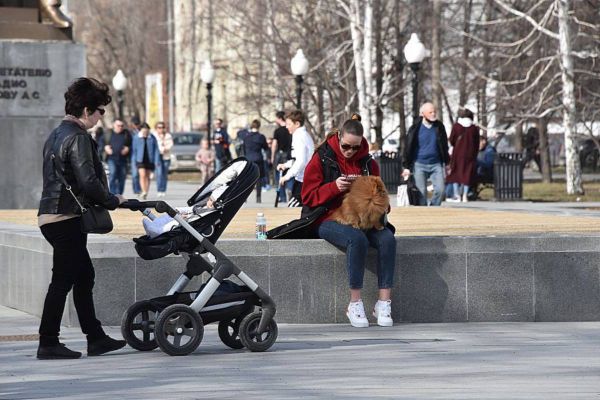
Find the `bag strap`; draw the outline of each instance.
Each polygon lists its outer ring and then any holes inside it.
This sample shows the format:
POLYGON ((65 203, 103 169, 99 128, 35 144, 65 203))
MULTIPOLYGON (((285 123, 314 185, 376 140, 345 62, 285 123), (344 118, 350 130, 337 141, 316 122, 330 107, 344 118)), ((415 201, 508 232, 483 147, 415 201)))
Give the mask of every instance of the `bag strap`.
POLYGON ((72 190, 72 187, 68 183, 64 177, 61 171, 56 167, 55 160, 55 156, 54 152, 51 156, 53 167, 56 174, 65 187, 67 191, 69 191, 78 205, 81 209, 82 214, 88 211, 87 210, 84 206, 83 206, 79 200, 75 195, 72 190))

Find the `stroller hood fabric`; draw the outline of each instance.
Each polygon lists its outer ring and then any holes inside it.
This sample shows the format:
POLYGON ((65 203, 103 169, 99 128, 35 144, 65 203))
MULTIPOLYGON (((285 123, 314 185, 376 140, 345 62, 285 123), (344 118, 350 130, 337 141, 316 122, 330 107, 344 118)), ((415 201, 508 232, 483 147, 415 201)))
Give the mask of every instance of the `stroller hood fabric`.
MULTIPOLYGON (((204 204, 211 194, 220 192, 214 204, 214 209, 197 219, 188 221, 191 226, 209 241, 214 244, 253 190, 255 185, 259 178, 259 171, 255 164, 242 157, 231 162, 204 185, 188 200, 187 204, 191 207, 204 204)), ((171 230, 153 238, 146 235, 132 240, 136 243, 135 248, 140 257, 146 260, 161 258, 173 253, 177 254, 181 251, 190 253, 198 244, 197 239, 181 226, 176 226, 171 230)))

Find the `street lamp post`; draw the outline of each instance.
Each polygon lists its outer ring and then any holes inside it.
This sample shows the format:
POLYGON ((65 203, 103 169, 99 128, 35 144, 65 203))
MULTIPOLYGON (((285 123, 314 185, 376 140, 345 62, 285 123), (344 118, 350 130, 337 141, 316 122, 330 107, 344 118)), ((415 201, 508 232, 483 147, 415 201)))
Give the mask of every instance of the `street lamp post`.
POLYGON ((419 39, 416 33, 412 33, 410 38, 404 49, 404 55, 413 73, 412 87, 413 95, 412 105, 413 107, 412 112, 413 124, 419 115, 418 95, 419 73, 420 65, 424 58, 428 55, 429 51, 427 50, 419 39))
POLYGON ((206 84, 207 92, 207 137, 209 149, 211 146, 211 137, 212 123, 211 119, 212 111, 212 83, 215 76, 215 72, 209 60, 207 60, 203 65, 200 72, 201 80, 206 84))
POLYGON ((127 85, 127 79, 121 69, 118 70, 112 80, 113 87, 117 92, 118 116, 121 121, 123 120, 123 111, 124 99, 123 92, 127 85))
POLYGON ((302 109, 302 100, 303 80, 304 82, 303 76, 308 72, 309 66, 308 61, 304 55, 302 49, 298 49, 297 52, 291 61, 291 68, 292 72, 295 76, 296 86, 296 106, 298 110, 302 109))

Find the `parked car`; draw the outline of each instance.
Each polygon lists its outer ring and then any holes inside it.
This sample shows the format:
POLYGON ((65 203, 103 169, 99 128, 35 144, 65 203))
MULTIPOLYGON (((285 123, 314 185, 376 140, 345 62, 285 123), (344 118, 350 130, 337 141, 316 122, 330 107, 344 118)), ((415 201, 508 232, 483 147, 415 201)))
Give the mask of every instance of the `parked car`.
POLYGON ((191 131, 189 132, 178 132, 172 133, 174 145, 171 151, 171 162, 169 171, 195 171, 196 169, 195 155, 199 148, 203 135, 201 132, 191 131))

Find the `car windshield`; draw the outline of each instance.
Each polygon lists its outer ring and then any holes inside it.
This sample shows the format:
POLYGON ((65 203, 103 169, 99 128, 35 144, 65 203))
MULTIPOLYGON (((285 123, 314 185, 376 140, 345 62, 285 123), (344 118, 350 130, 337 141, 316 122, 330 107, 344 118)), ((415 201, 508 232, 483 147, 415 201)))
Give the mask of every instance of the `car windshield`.
POLYGON ((182 134, 177 134, 173 136, 173 140, 175 145, 199 145, 200 143, 201 138, 201 134, 195 133, 186 133, 182 134))

